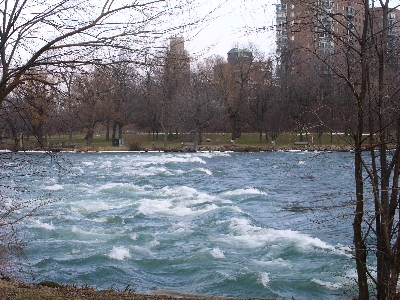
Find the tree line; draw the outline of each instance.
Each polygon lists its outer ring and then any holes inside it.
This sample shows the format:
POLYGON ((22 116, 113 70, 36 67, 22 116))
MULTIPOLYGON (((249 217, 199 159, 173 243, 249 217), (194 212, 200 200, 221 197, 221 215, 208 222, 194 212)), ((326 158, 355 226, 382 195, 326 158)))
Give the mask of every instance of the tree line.
POLYGON ((283 132, 297 132, 301 141, 309 133, 317 134, 320 139, 323 132, 348 132, 343 119, 343 111, 349 111, 350 102, 345 96, 348 90, 333 82, 331 76, 324 73, 318 60, 309 61, 307 65, 288 66, 288 61, 267 57, 253 45, 248 45, 252 54, 250 59, 240 60, 234 66, 221 56, 215 56, 191 63, 190 73, 181 74, 182 70, 168 67, 170 54, 168 49, 157 56, 147 53, 145 63, 132 62, 122 53, 114 63, 66 68, 61 72, 48 72, 42 68, 29 71, 29 80, 15 88, 5 99, 2 104, 0 127, 3 137, 12 137, 17 150, 22 137, 35 137, 39 144, 45 145, 46 136, 69 134, 68 142, 73 143, 73 134, 84 134, 87 145, 91 145, 95 132, 103 132, 108 140, 122 137, 125 131, 150 133, 155 141, 161 132, 165 142, 175 134, 192 132, 196 137, 196 143, 201 144, 203 132, 232 132, 232 141, 240 137, 242 132, 258 132, 260 142, 274 140, 283 132))

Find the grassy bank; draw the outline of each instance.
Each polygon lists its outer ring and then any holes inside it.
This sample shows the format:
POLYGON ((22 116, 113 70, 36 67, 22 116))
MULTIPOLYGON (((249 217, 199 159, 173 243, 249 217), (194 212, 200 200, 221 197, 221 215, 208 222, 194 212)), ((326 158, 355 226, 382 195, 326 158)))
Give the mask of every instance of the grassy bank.
MULTIPOLYGON (((307 145, 298 144, 301 140, 299 135, 292 133, 284 133, 280 134, 273 145, 271 139, 267 140, 264 134, 261 143, 258 133, 243 133, 242 137, 232 142, 230 134, 223 134, 209 133, 203 135, 203 140, 201 144, 197 145, 197 149, 204 150, 229 150, 233 147, 247 149, 259 150, 296 149, 320 149, 344 147, 349 147, 350 137, 342 135, 332 135, 327 133, 322 135, 320 140, 316 134, 310 134, 303 137, 302 142, 307 142, 307 145)), ((170 137, 164 140, 164 135, 154 136, 147 134, 125 134, 123 137, 124 141, 124 145, 114 146, 111 139, 107 141, 105 135, 96 135, 91 146, 87 146, 83 135, 74 135, 71 144, 69 141, 68 135, 54 136, 47 137, 43 147, 54 149, 86 151, 108 151, 147 150, 157 150, 182 149, 182 143, 186 143, 190 142, 190 134, 174 134, 170 137)), ((34 137, 28 139, 24 138, 22 145, 22 149, 26 150, 37 149, 41 149, 34 137)), ((8 149, 12 150, 14 148, 12 139, 3 140, 0 146, 3 149, 8 149)))

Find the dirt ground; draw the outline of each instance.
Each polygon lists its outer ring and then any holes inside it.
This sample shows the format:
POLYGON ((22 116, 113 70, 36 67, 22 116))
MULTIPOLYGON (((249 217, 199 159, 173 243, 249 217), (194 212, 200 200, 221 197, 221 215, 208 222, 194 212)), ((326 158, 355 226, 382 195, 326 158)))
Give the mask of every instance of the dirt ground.
POLYGON ((231 298, 217 297, 205 295, 189 294, 162 290, 153 292, 152 294, 138 294, 130 292, 125 292, 110 290, 99 290, 89 287, 82 287, 78 288, 70 285, 60 285, 50 282, 45 282, 41 284, 28 284, 12 280, 4 280, 0 280, 0 299, 5 300, 86 300, 90 299, 111 300, 162 300, 166 299, 172 300, 184 298, 186 300, 194 299, 209 300, 216 300, 233 299, 231 298))

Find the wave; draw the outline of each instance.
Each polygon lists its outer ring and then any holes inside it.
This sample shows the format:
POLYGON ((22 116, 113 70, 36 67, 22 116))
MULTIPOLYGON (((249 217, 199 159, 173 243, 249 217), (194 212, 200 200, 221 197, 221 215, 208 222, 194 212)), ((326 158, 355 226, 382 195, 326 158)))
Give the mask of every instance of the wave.
POLYGON ((48 186, 44 187, 45 190, 49 190, 54 191, 63 190, 64 188, 63 186, 59 184, 56 184, 52 186, 48 186))
POLYGON ((115 246, 114 245, 111 251, 108 256, 111 259, 119 260, 123 260, 126 258, 130 258, 131 256, 128 249, 122 246, 119 247, 115 246))
POLYGON ((222 259, 225 258, 224 252, 223 251, 218 248, 220 247, 217 247, 212 249, 211 254, 214 258, 218 259, 222 259))
POLYGON ((339 290, 343 288, 344 284, 345 283, 333 283, 328 281, 324 281, 314 278, 311 281, 321 286, 329 289, 330 290, 339 290))
POLYGON ((153 198, 146 198, 139 201, 138 211, 144 215, 159 214, 174 215, 184 217, 182 216, 198 215, 219 208, 214 202, 219 199, 204 192, 200 192, 193 188, 185 186, 171 187, 166 186, 158 190, 153 193, 153 198))
POLYGON ((206 161, 203 159, 198 155, 185 154, 179 155, 164 154, 164 155, 151 156, 135 161, 132 162, 133 166, 137 167, 141 167, 151 165, 161 165, 175 163, 193 163, 206 164, 206 161))
POLYGON ((255 188, 247 188, 243 189, 238 189, 230 191, 224 192, 223 195, 228 196, 232 196, 249 195, 266 195, 266 193, 259 190, 255 188))
POLYGON ((298 250, 302 250, 307 252, 316 249, 332 252, 338 254, 347 256, 347 253, 341 248, 335 247, 317 238, 292 230, 283 230, 253 226, 248 219, 238 218, 232 218, 229 225, 230 233, 224 237, 229 242, 234 242, 240 244, 247 244, 247 246, 255 248, 266 246, 270 246, 274 244, 279 244, 281 249, 282 246, 294 244, 298 250))
POLYGON ((35 220, 33 223, 28 226, 28 227, 33 228, 39 228, 49 230, 55 230, 56 228, 51 221, 50 224, 41 222, 40 220, 35 220))
POLYGON ((269 276, 269 274, 265 272, 263 272, 259 275, 261 275, 261 282, 264 287, 267 287, 270 281, 269 276))
POLYGON ((201 172, 203 172, 210 176, 212 176, 213 175, 211 171, 207 169, 203 168, 197 168, 199 169, 195 169, 201 172))

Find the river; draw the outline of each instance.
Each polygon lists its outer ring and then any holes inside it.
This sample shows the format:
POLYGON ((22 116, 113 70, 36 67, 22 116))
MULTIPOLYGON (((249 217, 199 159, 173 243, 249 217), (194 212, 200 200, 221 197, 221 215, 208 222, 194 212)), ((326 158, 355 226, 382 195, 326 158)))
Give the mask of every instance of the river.
MULTIPOLYGON (((22 278, 35 273, 34 282, 49 280, 67 284, 87 284, 101 289, 114 288, 123 291, 126 287, 139 293, 147 293, 159 289, 192 293, 245 298, 254 297, 268 297, 282 299, 346 299, 349 295, 354 295, 355 264, 352 260, 352 215, 354 204, 353 153, 281 152, 237 153, 230 152, 194 153, 128 153, 2 153, 2 200, 10 207, 23 200, 50 202, 24 221, 22 231, 27 259, 25 271, 17 275, 22 278)), ((19 209, 16 214, 21 214, 27 210, 19 209)))

